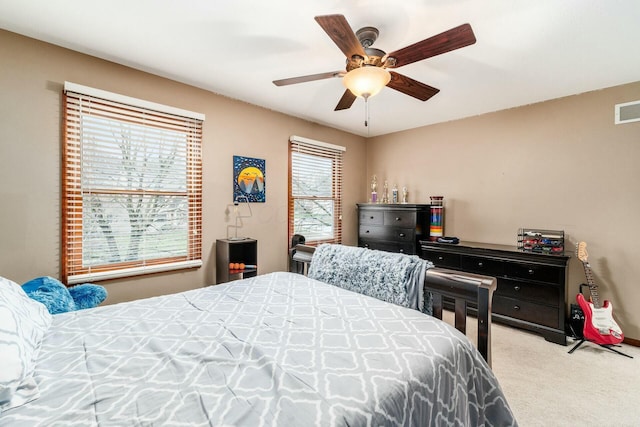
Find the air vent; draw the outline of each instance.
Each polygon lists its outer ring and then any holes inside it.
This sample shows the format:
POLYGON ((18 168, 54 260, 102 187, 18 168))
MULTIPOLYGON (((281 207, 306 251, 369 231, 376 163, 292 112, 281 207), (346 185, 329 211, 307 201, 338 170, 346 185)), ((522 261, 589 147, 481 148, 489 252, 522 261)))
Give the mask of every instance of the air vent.
POLYGON ((620 124, 640 121, 640 101, 634 101, 632 102, 624 103, 615 105, 615 124, 620 124))

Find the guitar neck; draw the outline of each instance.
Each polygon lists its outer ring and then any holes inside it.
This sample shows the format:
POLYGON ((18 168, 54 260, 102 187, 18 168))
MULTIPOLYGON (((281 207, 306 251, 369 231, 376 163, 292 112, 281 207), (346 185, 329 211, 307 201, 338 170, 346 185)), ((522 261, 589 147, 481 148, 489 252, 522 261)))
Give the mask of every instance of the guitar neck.
POLYGON ((595 308, 601 308, 599 301, 598 288, 594 281, 592 271, 590 265, 587 261, 583 261, 583 265, 588 286, 590 291, 591 301, 595 308))

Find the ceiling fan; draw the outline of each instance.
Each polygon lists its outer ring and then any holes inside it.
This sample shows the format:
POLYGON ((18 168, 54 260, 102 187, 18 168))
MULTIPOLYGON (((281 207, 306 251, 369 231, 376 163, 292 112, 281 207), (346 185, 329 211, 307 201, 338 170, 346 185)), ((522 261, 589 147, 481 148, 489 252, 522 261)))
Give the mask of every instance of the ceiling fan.
MULTIPOLYGON (((375 27, 364 27, 354 33, 343 15, 335 14, 314 17, 317 22, 346 56, 346 70, 335 71, 283 79, 272 81, 277 86, 281 86, 337 77, 344 77, 345 86, 350 87, 347 80, 354 80, 357 73, 361 73, 365 70, 383 79, 377 90, 386 85, 391 88, 420 100, 425 101, 437 94, 439 90, 396 72, 386 70, 400 67, 476 43, 476 38, 469 24, 464 24, 388 54, 381 50, 371 47, 377 38, 379 33, 375 27)), ((358 95, 367 98, 378 93, 362 92, 355 94, 348 87, 334 110, 336 111, 350 108, 358 95)))

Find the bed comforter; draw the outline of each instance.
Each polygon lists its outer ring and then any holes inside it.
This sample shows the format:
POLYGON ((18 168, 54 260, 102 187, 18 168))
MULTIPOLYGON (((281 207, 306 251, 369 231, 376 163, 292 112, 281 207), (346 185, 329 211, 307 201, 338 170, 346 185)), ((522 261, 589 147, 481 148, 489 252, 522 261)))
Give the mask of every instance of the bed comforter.
POLYGON ((0 417, 0 426, 123 426, 127 425, 220 426, 354 426, 383 425, 422 426, 426 425, 495 426, 516 424, 499 384, 487 364, 466 337, 447 324, 412 309, 397 306, 292 273, 275 273, 172 295, 56 315, 39 352, 35 375, 42 397, 28 404, 6 411, 0 417))

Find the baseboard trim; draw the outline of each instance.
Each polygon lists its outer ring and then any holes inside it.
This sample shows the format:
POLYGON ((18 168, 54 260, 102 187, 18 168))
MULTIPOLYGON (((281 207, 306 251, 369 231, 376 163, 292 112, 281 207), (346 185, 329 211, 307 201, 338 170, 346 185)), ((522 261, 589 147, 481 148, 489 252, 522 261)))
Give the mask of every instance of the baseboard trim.
POLYGON ((635 339, 631 338, 625 337, 623 341, 623 343, 633 346, 638 347, 640 347, 640 340, 635 339))

